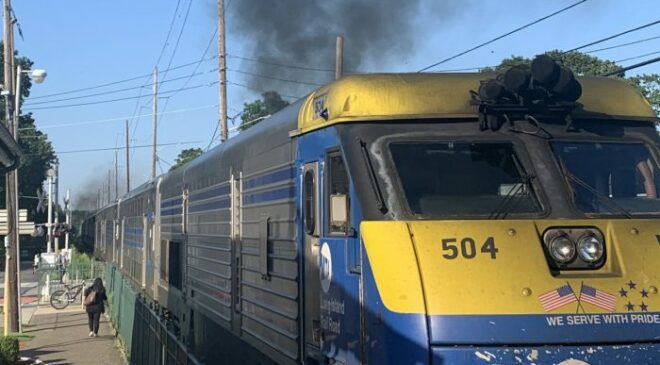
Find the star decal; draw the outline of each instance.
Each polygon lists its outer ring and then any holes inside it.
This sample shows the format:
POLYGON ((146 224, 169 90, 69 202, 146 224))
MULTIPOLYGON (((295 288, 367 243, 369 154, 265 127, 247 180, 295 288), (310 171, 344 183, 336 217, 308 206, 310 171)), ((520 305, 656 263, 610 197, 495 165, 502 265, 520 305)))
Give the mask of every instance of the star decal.
POLYGON ((644 312, 648 311, 648 305, 646 305, 643 301, 640 305, 640 310, 644 312))
POLYGON ((640 293, 642 297, 643 298, 648 297, 648 292, 644 289, 643 288, 640 292, 640 293))
POLYGON ((634 305, 631 303, 629 301, 627 305, 626 303, 626 307, 628 311, 634 311, 634 305))
POLYGON ((623 297, 627 297, 627 293, 629 293, 625 290, 623 289, 625 288, 621 288, 619 292, 620 296, 623 297))
POLYGON ((628 284, 627 282, 627 284, 631 290, 635 289, 637 284, 635 283, 631 280, 630 280, 628 284))

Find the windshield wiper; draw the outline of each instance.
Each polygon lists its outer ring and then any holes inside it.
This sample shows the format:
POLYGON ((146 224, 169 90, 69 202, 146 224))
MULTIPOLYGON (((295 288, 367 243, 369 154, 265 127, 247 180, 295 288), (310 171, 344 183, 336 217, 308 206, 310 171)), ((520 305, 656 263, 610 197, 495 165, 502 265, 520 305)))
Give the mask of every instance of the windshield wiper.
POLYGON ((633 217, 630 212, 610 198, 605 195, 601 193, 590 185, 568 171, 563 162, 560 158, 560 164, 562 171, 567 179, 576 183, 591 193, 596 199, 596 201, 602 203, 602 205, 608 205, 611 207, 613 207, 621 213, 627 218, 632 219, 633 217))
POLYGON ((525 186, 529 187, 530 191, 532 190, 531 181, 535 176, 531 174, 526 174, 524 171, 520 162, 515 154, 511 154, 512 160, 516 168, 521 176, 520 184, 513 188, 509 190, 502 201, 497 205, 493 211, 489 216, 489 219, 497 219, 499 218, 504 219, 507 215, 512 210, 515 205, 510 208, 512 209, 505 210, 505 209, 514 196, 518 194, 525 186))

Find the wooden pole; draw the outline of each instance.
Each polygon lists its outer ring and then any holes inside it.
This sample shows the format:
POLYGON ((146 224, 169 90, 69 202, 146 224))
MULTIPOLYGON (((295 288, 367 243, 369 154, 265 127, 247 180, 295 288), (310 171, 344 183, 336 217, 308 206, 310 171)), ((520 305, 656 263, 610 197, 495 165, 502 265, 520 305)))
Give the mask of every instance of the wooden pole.
MULTIPOLYGON (((8 239, 5 249, 6 260, 5 264, 4 309, 5 316, 4 321, 4 333, 15 332, 19 331, 18 324, 18 311, 17 302, 18 302, 16 282, 16 260, 18 259, 16 255, 16 230, 18 226, 16 220, 16 183, 14 172, 10 172, 5 175, 6 179, 6 199, 8 239)), ((14 102, 13 98, 14 94, 14 65, 11 8, 10 0, 4 0, 3 28, 4 40, 4 50, 3 54, 4 58, 4 87, 9 93, 6 98, 6 115, 7 127, 12 136, 14 132, 14 102)))
POLYGON ((153 72, 153 108, 152 112, 153 116, 153 121, 152 132, 153 136, 152 157, 152 179, 155 179, 156 175, 157 153, 157 116, 158 108, 157 104, 158 100, 158 67, 156 66, 153 72))
POLYGON ((130 190, 130 175, 129 142, 129 124, 127 119, 125 122, 125 137, 126 169, 126 192, 128 193, 130 190))
POLYGON ((337 36, 336 41, 336 62, 335 75, 335 79, 338 79, 342 77, 343 71, 343 37, 341 36, 337 36))
POLYGON ((219 76, 220 80, 219 85, 220 102, 219 106, 220 116, 220 141, 223 142, 228 139, 227 110, 226 64, 225 33, 224 10, 224 0, 218 0, 218 48, 219 76))
POLYGON ((118 150, 115 150, 115 158, 114 162, 115 174, 115 201, 119 200, 118 199, 118 155, 118 150))

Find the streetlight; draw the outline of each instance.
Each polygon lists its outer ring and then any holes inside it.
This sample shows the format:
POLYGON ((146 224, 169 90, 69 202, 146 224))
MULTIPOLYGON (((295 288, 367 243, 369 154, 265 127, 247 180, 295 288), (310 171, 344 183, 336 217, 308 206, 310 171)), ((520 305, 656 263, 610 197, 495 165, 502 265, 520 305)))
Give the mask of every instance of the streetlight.
MULTIPOLYGON (((14 180, 14 204, 7 204, 7 208, 15 207, 15 212, 7 212, 8 222, 11 213, 14 218, 15 235, 16 245, 16 258, 17 272, 16 277, 17 287, 18 323, 19 333, 22 332, 22 314, 21 291, 20 258, 21 253, 20 246, 20 232, 18 188, 18 168, 13 172, 14 180)), ((47 75, 46 71, 42 69, 23 70, 20 64, 17 66, 15 90, 14 91, 15 101, 13 113, 13 133, 17 144, 19 136, 18 132, 20 116, 21 84, 22 74, 26 74, 31 77, 34 82, 39 84, 44 82, 47 75)), ((5 298, 7 298, 7 288, 5 285, 5 298)))

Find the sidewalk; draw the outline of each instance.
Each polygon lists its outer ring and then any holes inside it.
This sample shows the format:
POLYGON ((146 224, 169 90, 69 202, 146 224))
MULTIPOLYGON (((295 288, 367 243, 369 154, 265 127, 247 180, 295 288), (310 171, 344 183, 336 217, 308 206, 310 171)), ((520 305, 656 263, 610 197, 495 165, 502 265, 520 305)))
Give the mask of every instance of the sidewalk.
POLYGON ((102 315, 98 338, 88 338, 87 314, 77 305, 63 310, 56 310, 49 307, 40 307, 30 320, 30 325, 24 327, 24 333, 35 338, 26 342, 26 347, 21 349, 20 355, 39 359, 50 365, 84 365, 88 364, 109 365, 121 365, 125 364, 116 343, 114 332, 110 327, 106 318, 102 315))

